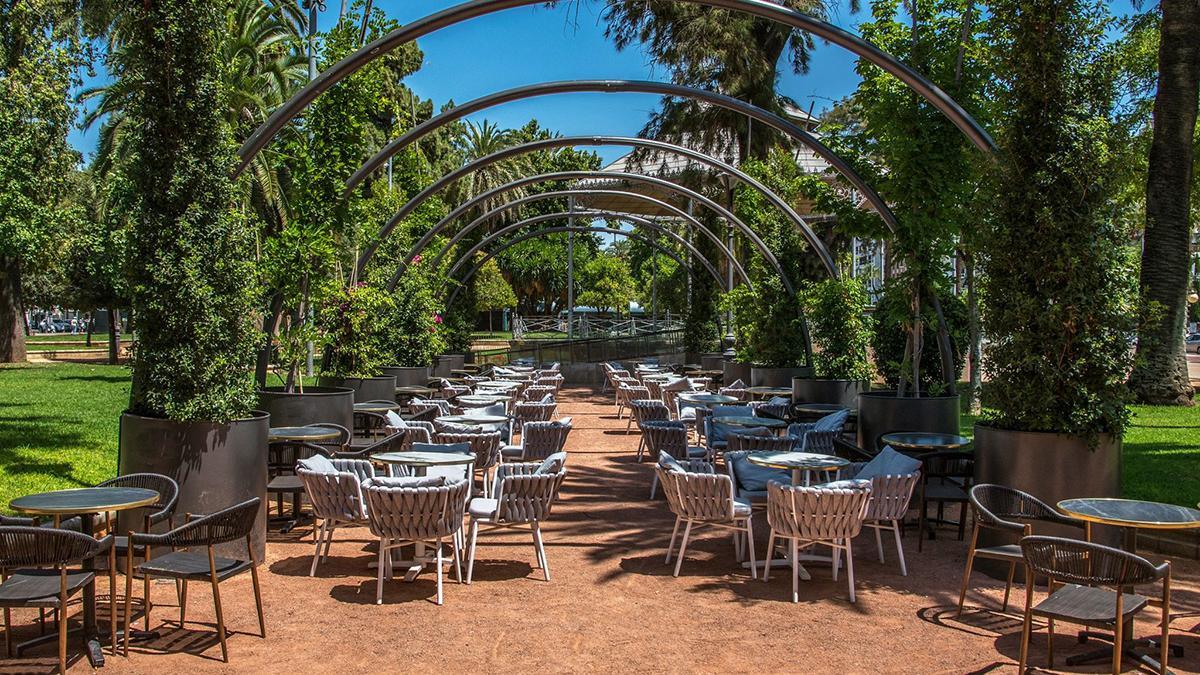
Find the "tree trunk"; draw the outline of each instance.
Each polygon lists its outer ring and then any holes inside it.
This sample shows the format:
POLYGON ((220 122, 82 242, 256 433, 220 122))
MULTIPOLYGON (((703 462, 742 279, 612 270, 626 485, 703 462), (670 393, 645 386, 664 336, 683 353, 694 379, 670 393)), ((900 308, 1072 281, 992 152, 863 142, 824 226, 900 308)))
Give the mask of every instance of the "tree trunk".
POLYGON ((21 296, 20 260, 14 256, 0 256, 0 363, 17 363, 26 361, 26 337, 21 296))
POLYGON ((982 333, 981 329, 978 294, 976 290, 975 259, 973 254, 964 252, 963 257, 965 269, 967 302, 968 306, 969 356, 970 369, 969 374, 968 409, 971 414, 978 415, 981 411, 981 377, 982 373, 981 350, 982 333))
POLYGON ((92 347, 92 340, 94 329, 94 310, 89 313, 87 323, 86 329, 85 346, 88 348, 92 347))
POLYGON ((931 304, 935 311, 938 323, 936 336, 940 359, 943 381, 948 389, 941 395, 957 395, 956 373, 954 369, 953 353, 948 328, 940 301, 934 289, 930 288, 929 291, 931 304))
POLYGON ((109 326, 108 333, 108 356, 107 363, 111 365, 115 365, 119 362, 120 346, 120 312, 118 308, 108 307, 107 314, 109 326))
POLYGON ((272 350, 273 338, 277 330, 281 315, 283 302, 282 294, 276 293, 272 299, 271 304, 263 323, 263 342, 258 351, 256 358, 255 377, 256 385, 260 388, 267 386, 267 378, 272 350))
POLYGON ((1194 390, 1190 384, 1183 340, 1186 320, 1190 246, 1189 202, 1193 168, 1193 142, 1200 99, 1200 44, 1195 31, 1200 22, 1200 5, 1194 0, 1163 0, 1159 56, 1159 80, 1156 92, 1146 194, 1146 218, 1140 280, 1143 302, 1155 308, 1154 315, 1139 328, 1137 361, 1129 382, 1139 401, 1155 404, 1192 405, 1194 390))

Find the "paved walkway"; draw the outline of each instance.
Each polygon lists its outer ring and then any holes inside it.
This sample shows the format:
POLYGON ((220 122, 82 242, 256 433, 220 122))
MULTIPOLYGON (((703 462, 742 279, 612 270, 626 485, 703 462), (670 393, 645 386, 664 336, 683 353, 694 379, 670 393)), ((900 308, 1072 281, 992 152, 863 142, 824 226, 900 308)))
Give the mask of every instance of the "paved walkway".
MULTIPOLYGON (((799 604, 790 603, 790 576, 781 573, 768 583, 753 580, 734 560, 730 536, 716 531, 701 533, 690 547, 679 579, 662 560, 673 520, 663 500, 647 501, 651 466, 633 462, 638 435, 624 433, 625 420, 615 420, 610 396, 586 389, 569 389, 561 395, 560 414, 574 417, 568 475, 561 498, 544 530, 553 581, 543 582, 529 537, 515 534, 481 536, 474 585, 445 584, 445 606, 433 605, 434 577, 426 572, 415 583, 387 582, 383 606, 375 606, 375 577, 366 564, 373 559, 366 529, 339 532, 330 557, 313 579, 308 576, 312 547, 306 531, 271 540, 263 579, 269 638, 257 638, 248 576, 221 585, 229 629, 230 665, 219 662, 207 589, 192 589, 186 630, 161 623, 178 617, 172 585, 156 583, 154 623, 164 632, 160 640, 132 651, 130 659, 110 658, 111 672, 162 672, 187 669, 236 672, 485 671, 744 671, 958 673, 1001 669, 1011 673, 1018 653, 1019 620, 996 612, 999 585, 979 576, 962 621, 954 621, 954 605, 966 547, 949 533, 918 554, 914 532, 905 537, 909 577, 900 577, 892 549, 884 565, 875 560, 870 536, 857 541, 858 603, 847 602, 844 580, 832 583, 828 567, 812 566, 813 581, 802 583, 799 604)), ((1178 566, 1175 601, 1180 608, 1200 609, 1196 564, 1178 566)), ((1177 672, 1200 670, 1200 636, 1181 633, 1200 621, 1196 617, 1175 622, 1189 656, 1171 663, 1177 672)), ((1060 659, 1078 649, 1071 634, 1064 632, 1055 645, 1060 659)), ((755 516, 759 556, 765 550, 766 517, 755 516)), ((1034 641, 1033 663, 1044 664, 1044 633, 1034 641)), ((1139 635, 1153 631, 1150 620, 1138 623, 1139 635)), ((45 653, 44 666, 52 668, 53 652, 45 653)))

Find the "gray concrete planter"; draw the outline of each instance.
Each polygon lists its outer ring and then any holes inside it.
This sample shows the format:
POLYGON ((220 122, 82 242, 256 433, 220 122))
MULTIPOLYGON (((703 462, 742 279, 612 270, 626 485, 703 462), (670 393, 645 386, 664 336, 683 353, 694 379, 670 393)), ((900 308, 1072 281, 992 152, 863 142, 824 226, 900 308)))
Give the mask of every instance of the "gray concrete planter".
POLYGON ((765 367, 754 365, 751 369, 750 386, 782 387, 791 388, 793 378, 800 377, 812 377, 812 371, 811 367, 765 367))
POLYGON ((860 447, 867 449, 878 448, 877 442, 880 435, 891 432, 908 431, 921 431, 958 434, 960 430, 960 399, 958 395, 951 396, 909 397, 898 398, 894 391, 873 391, 861 393, 859 397, 858 438, 860 447))
POLYGON ((750 386, 752 365, 727 360, 723 362, 723 384, 727 386, 740 379, 748 386, 750 386))
POLYGON ((793 403, 824 403, 841 405, 856 411, 858 405, 858 397, 860 393, 868 390, 869 383, 862 380, 819 379, 800 377, 794 377, 791 382, 793 403))
POLYGON ((395 400, 396 379, 392 374, 373 377, 339 377, 323 376, 318 379, 322 387, 344 387, 354 390, 354 402, 363 402, 377 400, 395 400))
POLYGON ((304 393, 283 391, 283 387, 270 387, 259 390, 259 408, 270 413, 270 426, 302 426, 315 423, 335 423, 352 430, 353 419, 354 390, 343 387, 329 387, 311 386, 305 388, 304 393))
POLYGON ((462 369, 465 364, 466 358, 465 354, 444 354, 435 357, 433 369, 433 376, 448 378, 452 376, 451 370, 462 369))
POLYGON ((722 370, 724 361, 724 355, 720 352, 711 352, 709 353, 702 353, 699 360, 703 370, 722 370))
POLYGON ((381 370, 383 375, 389 375, 395 377, 396 386, 424 386, 431 374, 431 368, 427 366, 419 367, 406 367, 394 366, 392 367, 383 367, 381 370))
MULTIPOLYGON (((267 412, 255 411, 251 417, 226 423, 202 422, 180 422, 125 413, 121 415, 118 466, 119 474, 145 472, 158 473, 172 477, 180 485, 175 524, 182 525, 184 513, 208 514, 255 497, 262 499, 262 509, 250 536, 258 560, 265 560, 266 527, 267 441, 270 422, 267 412)), ((245 559, 245 542, 237 541, 216 546, 217 555, 245 559)))

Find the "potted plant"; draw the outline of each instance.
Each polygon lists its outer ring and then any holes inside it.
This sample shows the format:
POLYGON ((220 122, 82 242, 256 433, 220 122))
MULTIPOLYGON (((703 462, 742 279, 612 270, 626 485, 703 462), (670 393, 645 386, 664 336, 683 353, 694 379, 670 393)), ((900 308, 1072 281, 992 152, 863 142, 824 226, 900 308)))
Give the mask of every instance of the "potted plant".
POLYGON ((867 390, 872 373, 868 352, 874 319, 867 314, 868 294, 862 282, 844 274, 841 279, 832 279, 808 284, 802 295, 814 345, 814 365, 815 377, 797 377, 792 380, 792 402, 833 403, 856 409, 858 405, 858 395, 867 390))
POLYGON ((259 387, 258 392, 259 408, 270 414, 272 426, 301 426, 318 423, 333 423, 352 428, 355 390, 342 386, 305 386, 300 372, 301 364, 306 361, 310 348, 320 350, 326 343, 329 335, 302 312, 283 318, 285 324, 279 331, 274 351, 276 362, 281 372, 282 385, 259 387))
POLYGON ((1087 8, 1064 16, 1061 9, 1004 1, 992 10, 1001 35, 1012 36, 1000 55, 1008 86, 1003 103, 1011 112, 997 138, 1001 147, 996 216, 983 233, 986 348, 985 418, 975 427, 976 479, 1022 489, 1051 504, 1064 498, 1120 495, 1121 437, 1129 418, 1126 378, 1130 368, 1137 295, 1130 236, 1109 214, 1107 182, 1115 172, 1107 145, 1113 88, 1102 62, 1104 30, 1087 8))
POLYGON ((394 376, 381 374, 383 365, 389 360, 384 344, 385 331, 381 329, 395 309, 393 298, 387 293, 364 282, 352 285, 336 296, 323 313, 330 334, 322 362, 320 382, 323 386, 345 387, 353 389, 356 403, 374 400, 394 400, 396 381, 394 376))
POLYGON ((753 290, 748 286, 739 286, 725 297, 726 308, 732 312, 737 361, 750 364, 749 385, 754 386, 791 387, 793 377, 812 377, 812 368, 804 365, 811 360, 806 322, 799 299, 788 294, 777 276, 764 275, 756 280, 753 290))
POLYGON ((404 272, 391 296, 393 307, 386 315, 383 322, 384 349, 393 365, 381 367, 381 373, 396 377, 396 386, 424 386, 430 377, 432 360, 444 349, 443 319, 432 289, 431 280, 420 267, 418 259, 404 272))
MULTIPOLYGON (((121 192, 118 202, 130 222, 128 285, 139 336, 131 358, 132 383, 129 409, 120 417, 119 473, 154 472, 172 476, 180 485, 178 512, 210 513, 256 496, 262 499, 262 511, 251 534, 259 560, 265 554, 267 413, 254 410, 253 364, 256 345, 253 229, 234 205, 236 193, 229 171, 234 164, 232 133, 223 117, 220 47, 225 24, 225 5, 184 0, 162 0, 151 3, 132 3, 125 8, 123 49, 112 57, 119 60, 119 77, 127 80, 126 123, 115 189, 121 192)), ((245 555, 240 541, 218 547, 220 555, 245 555)))

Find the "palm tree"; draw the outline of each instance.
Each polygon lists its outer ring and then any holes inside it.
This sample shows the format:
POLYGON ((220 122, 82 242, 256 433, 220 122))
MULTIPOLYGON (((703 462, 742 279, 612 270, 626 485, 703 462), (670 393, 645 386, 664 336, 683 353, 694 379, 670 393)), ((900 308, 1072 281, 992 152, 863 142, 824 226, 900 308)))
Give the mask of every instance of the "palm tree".
MULTIPOLYGON (((459 203, 528 174, 529 164, 527 156, 520 156, 497 162, 473 172, 454 186, 452 200, 459 203)), ((480 124, 468 121, 456 143, 465 164, 514 145, 514 133, 510 130, 502 130, 494 123, 484 120, 480 124)), ((476 209, 478 213, 485 212, 510 200, 520 197, 525 191, 518 189, 502 195, 484 200, 476 209)), ((506 223, 514 214, 506 213, 497 221, 506 223)))

